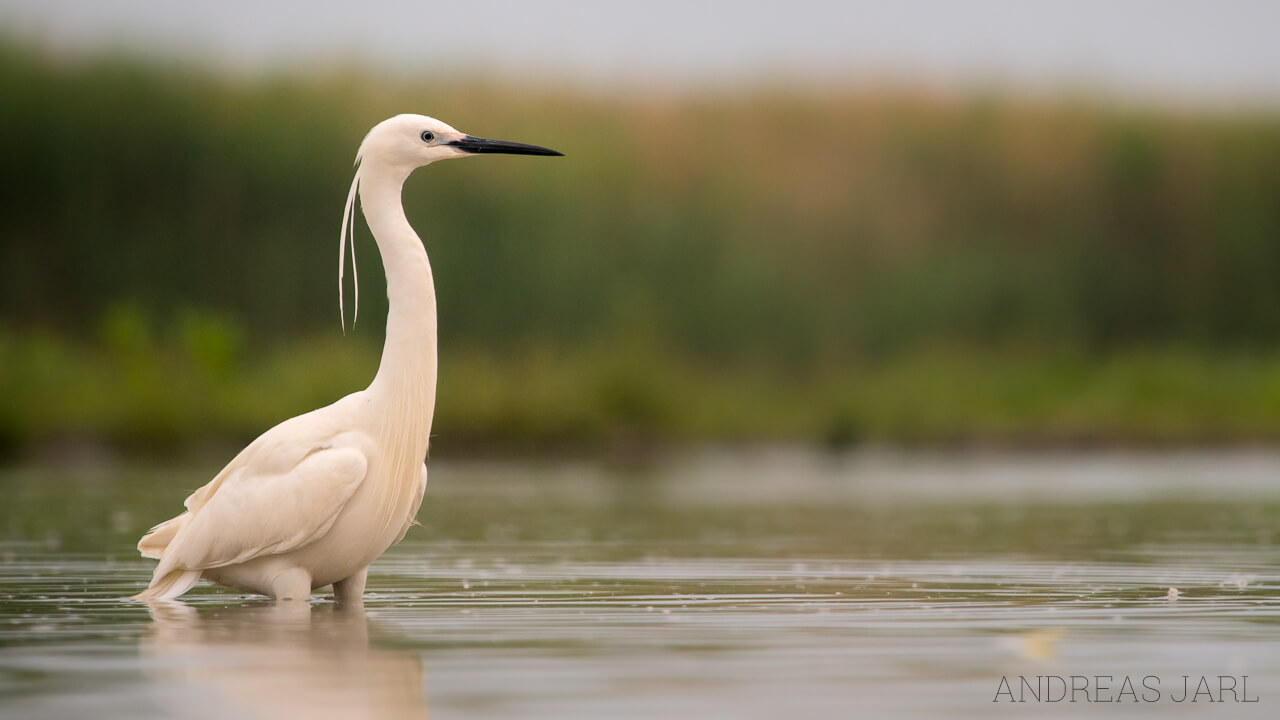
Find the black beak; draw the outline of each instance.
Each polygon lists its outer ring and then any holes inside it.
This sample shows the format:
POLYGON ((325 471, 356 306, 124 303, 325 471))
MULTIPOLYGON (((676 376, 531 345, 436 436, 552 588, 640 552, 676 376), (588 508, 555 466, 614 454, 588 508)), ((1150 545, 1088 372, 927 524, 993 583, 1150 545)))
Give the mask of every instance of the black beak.
POLYGON ((520 143, 486 139, 468 135, 448 144, 465 152, 478 154, 483 153, 527 155, 554 156, 563 156, 563 153, 543 147, 520 143))

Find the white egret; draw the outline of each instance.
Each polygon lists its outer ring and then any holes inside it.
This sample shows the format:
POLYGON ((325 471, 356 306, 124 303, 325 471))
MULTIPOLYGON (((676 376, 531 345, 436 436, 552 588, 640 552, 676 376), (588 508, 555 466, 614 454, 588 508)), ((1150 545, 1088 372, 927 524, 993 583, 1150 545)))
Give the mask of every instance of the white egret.
POLYGON ((425 460, 432 421, 437 379, 437 308, 432 273, 425 249, 404 215, 401 199, 403 183, 414 170, 438 160, 484 153, 562 155, 544 147, 471 137, 433 118, 405 113, 377 124, 360 144, 355 175, 343 214, 340 257, 354 222, 354 202, 357 194, 385 266, 389 307, 385 344, 378 372, 367 389, 275 426, 246 447, 210 482, 185 499, 186 512, 153 528, 138 544, 143 556, 160 559, 148 588, 134 598, 140 600, 172 599, 188 591, 202 577, 222 585, 285 599, 308 599, 312 590, 332 584, 337 601, 360 603, 371 563, 406 534, 421 503, 427 480, 425 460))

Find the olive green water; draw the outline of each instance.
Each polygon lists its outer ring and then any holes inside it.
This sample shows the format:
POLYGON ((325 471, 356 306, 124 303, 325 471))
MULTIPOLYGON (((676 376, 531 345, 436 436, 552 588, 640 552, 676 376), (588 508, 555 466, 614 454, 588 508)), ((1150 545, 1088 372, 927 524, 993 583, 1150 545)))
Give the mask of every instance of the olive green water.
POLYGON ((684 456, 636 470, 586 463, 434 463, 419 527, 373 567, 365 613, 335 609, 322 595, 305 611, 202 586, 179 602, 148 607, 119 599, 144 587, 151 565, 131 549, 145 527, 170 516, 215 467, 11 469, 0 474, 0 718, 389 718, 430 716, 440 718, 1109 717, 1276 717, 1280 707, 1280 455, 1271 453, 1020 456, 901 456, 867 453, 838 457, 779 451, 684 456))

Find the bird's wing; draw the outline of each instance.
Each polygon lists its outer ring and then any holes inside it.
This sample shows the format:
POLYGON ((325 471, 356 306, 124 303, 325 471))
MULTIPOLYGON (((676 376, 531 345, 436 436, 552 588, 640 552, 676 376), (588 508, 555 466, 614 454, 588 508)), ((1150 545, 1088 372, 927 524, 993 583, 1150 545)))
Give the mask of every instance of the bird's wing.
POLYGON ((243 562, 256 557, 286 552, 307 545, 324 535, 365 477, 368 465, 366 438, 362 434, 349 432, 321 440, 281 439, 268 433, 230 464, 215 480, 191 495, 187 501, 187 520, 164 551, 157 577, 172 569, 201 570, 243 562))
POLYGON ((327 427, 323 420, 346 399, 339 403, 286 420, 259 437, 242 451, 211 481, 188 496, 184 503, 189 513, 197 512, 211 499, 228 480, 239 477, 247 470, 256 475, 279 475, 289 472, 315 450, 333 446, 339 432, 336 428, 327 427))

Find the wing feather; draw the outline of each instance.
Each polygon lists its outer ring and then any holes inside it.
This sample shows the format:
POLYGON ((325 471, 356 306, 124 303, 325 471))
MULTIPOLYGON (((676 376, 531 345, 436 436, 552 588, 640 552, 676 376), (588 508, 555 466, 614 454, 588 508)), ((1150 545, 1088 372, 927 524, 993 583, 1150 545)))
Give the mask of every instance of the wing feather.
POLYGON ((244 562, 253 558, 286 552, 309 544, 325 534, 367 474, 368 462, 364 452, 356 446, 315 446, 299 452, 295 443, 281 463, 281 453, 268 452, 240 467, 229 466, 228 471, 189 497, 187 521, 165 550, 156 578, 175 568, 201 570, 244 562), (287 456, 301 454, 294 465, 281 471, 287 456))

